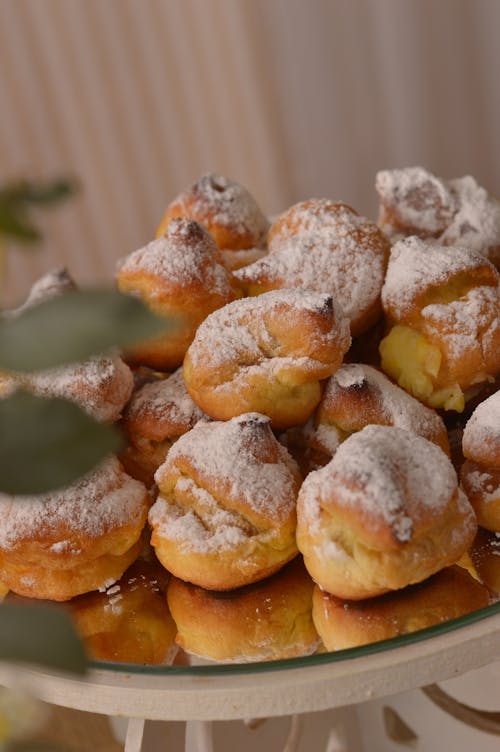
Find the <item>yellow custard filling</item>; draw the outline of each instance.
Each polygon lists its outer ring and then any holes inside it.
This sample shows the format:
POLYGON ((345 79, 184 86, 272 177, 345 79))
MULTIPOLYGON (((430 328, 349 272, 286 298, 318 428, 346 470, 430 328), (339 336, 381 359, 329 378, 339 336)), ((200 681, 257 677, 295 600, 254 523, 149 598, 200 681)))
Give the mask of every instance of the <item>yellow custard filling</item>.
POLYGON ((435 383, 441 366, 442 356, 438 347, 429 343, 423 335, 406 326, 396 325, 380 343, 381 365, 383 370, 395 380, 404 389, 423 402, 435 408, 441 408, 462 412, 465 405, 465 398, 460 386, 456 383, 435 390, 435 383))

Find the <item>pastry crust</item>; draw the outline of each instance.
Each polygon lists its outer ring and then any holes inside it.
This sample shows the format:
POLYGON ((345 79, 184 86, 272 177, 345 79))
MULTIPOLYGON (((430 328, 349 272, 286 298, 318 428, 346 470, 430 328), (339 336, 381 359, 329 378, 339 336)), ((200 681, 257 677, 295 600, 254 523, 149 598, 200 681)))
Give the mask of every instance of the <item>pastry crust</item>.
POLYGON ((154 473, 165 460, 168 452, 177 439, 191 429, 201 419, 207 416, 196 406, 187 392, 182 375, 182 369, 179 369, 165 379, 158 379, 141 385, 134 393, 124 413, 122 424, 130 443, 120 457, 127 471, 150 487, 154 481, 154 473))
POLYGON ((200 423, 178 440, 155 475, 160 494, 148 516, 153 529, 151 541, 160 562, 177 577, 211 590, 228 590, 263 579, 279 569, 297 554, 295 538, 296 518, 296 499, 301 480, 297 465, 271 433, 268 417, 257 414, 245 414, 225 423, 200 423))
POLYGON ((437 246, 412 237, 396 244, 393 248, 382 293, 382 302, 390 330, 380 345, 383 369, 403 387, 426 404, 463 411, 467 390, 494 378, 500 370, 500 328, 499 303, 500 277, 495 268, 484 257, 465 248, 437 246))
POLYGON ((111 458, 83 479, 66 489, 41 496, 14 498, 0 493, 0 578, 15 593, 28 597, 64 601, 82 593, 98 589, 117 580, 139 555, 141 548, 140 536, 146 521, 150 501, 146 489, 142 484, 126 475, 117 459, 111 458))
POLYGON ((482 254, 498 267, 500 263, 500 203, 483 188, 470 176, 449 180, 437 177, 420 166, 401 169, 380 171, 376 177, 376 189, 380 198, 379 225, 385 234, 394 242, 404 236, 417 235, 422 238, 435 239, 442 245, 463 245, 482 254))
POLYGON ((313 583, 303 565, 300 556, 276 574, 258 583, 224 593, 209 591, 174 578, 170 582, 168 589, 168 603, 177 626, 176 642, 187 652, 204 658, 224 662, 239 662, 277 660, 312 654, 317 650, 320 641, 312 620, 312 603, 313 583))
POLYGON ((370 327, 381 317, 380 295, 389 253, 389 245, 375 224, 361 216, 353 209, 345 204, 322 199, 312 199, 294 205, 278 218, 269 231, 269 254, 260 260, 236 272, 235 276, 245 295, 257 295, 271 290, 300 288, 331 294, 338 302, 349 320, 352 335, 356 336, 370 327))
POLYGON ((267 231, 269 226, 267 219, 248 190, 238 183, 220 175, 209 173, 199 178, 192 186, 179 194, 170 204, 157 230, 156 237, 160 237, 166 233, 173 218, 190 218, 202 224, 214 238, 219 248, 226 251, 225 259, 229 261, 230 269, 239 263, 230 258, 233 252, 261 249, 265 248, 267 231))
POLYGON ((450 451, 446 427, 441 417, 433 410, 425 406, 402 389, 394 384, 382 373, 371 366, 360 364, 345 364, 327 381, 322 399, 315 413, 314 420, 314 427, 310 441, 311 448, 324 456, 323 464, 331 458, 339 445, 345 438, 371 424, 394 426, 410 431, 435 443, 449 456, 450 451))
POLYGON ((171 327, 165 334, 136 346, 127 353, 127 360, 162 371, 167 371, 176 368, 181 364, 186 351, 193 339, 197 328, 207 315, 235 298, 232 277, 223 265, 217 245, 211 236, 198 222, 188 219, 175 219, 169 223, 164 235, 128 256, 122 263, 117 275, 119 290, 140 297, 156 314, 169 320, 171 327))
POLYGON ((237 301, 210 315, 199 328, 184 360, 183 371, 186 387, 195 403, 208 415, 218 420, 224 420, 249 411, 262 412, 271 418, 273 427, 284 428, 304 422, 312 413, 321 398, 321 381, 333 373, 340 365, 350 342, 348 324, 330 296, 301 290, 283 290, 237 301))
POLYGON ((86 594, 72 600, 68 605, 72 619, 91 657, 100 660, 154 665, 171 663, 177 651, 175 644, 176 627, 166 603, 165 592, 168 576, 164 569, 158 564, 139 559, 127 570, 119 581, 104 591, 86 594))
POLYGON ((444 569, 423 582, 391 593, 367 600, 353 602, 340 599, 315 586, 313 598, 313 617, 315 625, 326 648, 331 651, 341 650, 392 638, 414 632, 485 607, 489 604, 489 591, 462 568, 454 566, 444 569))
POLYGON ((328 465, 310 474, 302 484, 297 503, 297 543, 311 576, 325 590, 341 598, 357 600, 376 596, 391 590, 396 590, 425 579, 435 572, 456 562, 471 543, 477 528, 474 512, 464 494, 458 489, 456 474, 449 460, 440 448, 423 438, 398 428, 372 425, 344 440, 328 465))

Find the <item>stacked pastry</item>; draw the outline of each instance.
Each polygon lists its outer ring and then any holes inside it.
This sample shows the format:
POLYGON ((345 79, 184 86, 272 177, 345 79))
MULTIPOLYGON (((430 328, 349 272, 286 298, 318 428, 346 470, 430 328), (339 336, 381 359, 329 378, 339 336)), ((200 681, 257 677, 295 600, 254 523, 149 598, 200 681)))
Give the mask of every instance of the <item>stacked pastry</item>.
MULTIPOLYGON (((127 389, 105 388, 104 363, 93 364, 92 379, 104 403, 116 402, 115 412, 92 412, 106 421, 120 419, 129 443, 119 461, 115 458, 76 488, 36 501, 30 513, 1 498, 0 579, 21 596, 70 600, 75 619, 95 656, 144 662, 166 661, 174 639, 187 653, 218 661, 266 660, 310 654, 321 645, 333 651, 414 631, 485 606, 498 586, 477 562, 485 540, 477 537, 472 552, 475 568, 466 557, 480 524, 489 528, 488 549, 494 549, 498 500, 498 396, 482 401, 495 387, 500 368, 499 275, 493 263, 500 245, 499 205, 470 178, 444 182, 419 168, 381 173, 376 180, 382 203, 379 227, 342 202, 314 198, 291 207, 270 224, 247 189, 219 175, 205 175, 168 205, 155 240, 122 260, 117 275, 120 290, 141 297, 150 308, 176 325, 173 331, 137 346, 123 356, 130 367, 127 389), (448 455, 457 456, 457 431, 479 403, 464 436, 463 491, 448 455), (138 558, 142 540, 154 548, 152 571, 138 558), (62 512, 77 502, 70 522, 62 512)), ((64 382, 65 394, 90 408, 90 398, 78 380, 81 365, 67 375, 29 377, 29 388, 43 392, 64 382)))

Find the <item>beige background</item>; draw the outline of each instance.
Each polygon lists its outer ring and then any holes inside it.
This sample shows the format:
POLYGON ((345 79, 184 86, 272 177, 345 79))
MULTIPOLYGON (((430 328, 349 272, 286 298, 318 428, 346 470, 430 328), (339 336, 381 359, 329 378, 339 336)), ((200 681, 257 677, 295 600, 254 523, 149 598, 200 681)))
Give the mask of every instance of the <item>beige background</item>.
POLYGON ((347 200, 370 217, 377 213, 372 181, 377 168, 421 164, 446 177, 472 173, 490 190, 500 195, 500 44, 500 3, 496 0, 0 0, 0 181, 19 176, 78 175, 83 187, 79 198, 44 219, 47 241, 37 253, 10 253, 6 301, 19 300, 33 279, 56 263, 65 262, 80 283, 112 279, 115 260, 149 240, 169 199, 205 171, 214 170, 239 180, 250 189, 268 212, 275 212, 297 200, 314 195, 347 200))

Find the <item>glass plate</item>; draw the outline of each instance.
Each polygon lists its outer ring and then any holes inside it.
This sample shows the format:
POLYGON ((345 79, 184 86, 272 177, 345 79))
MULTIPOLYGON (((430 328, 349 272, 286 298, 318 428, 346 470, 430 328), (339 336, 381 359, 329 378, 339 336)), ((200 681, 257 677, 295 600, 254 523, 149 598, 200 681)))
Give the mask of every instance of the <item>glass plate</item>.
POLYGON ((98 670, 154 676, 170 676, 179 675, 186 676, 203 675, 207 676, 234 675, 280 671, 331 664, 374 654, 413 644, 460 629, 500 613, 500 601, 484 608, 421 630, 385 640, 339 651, 287 659, 262 662, 200 665, 193 666, 147 665, 90 660, 90 667, 98 670))

